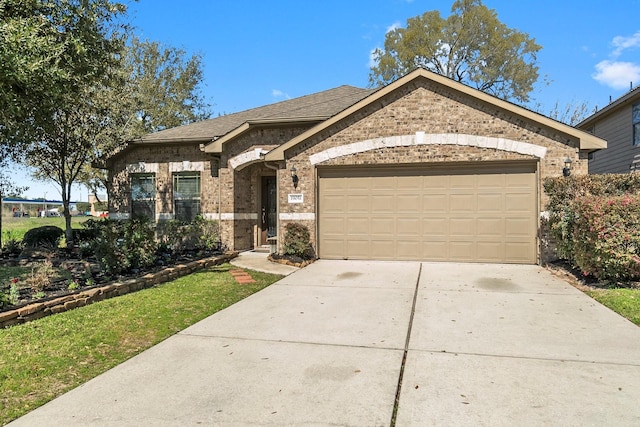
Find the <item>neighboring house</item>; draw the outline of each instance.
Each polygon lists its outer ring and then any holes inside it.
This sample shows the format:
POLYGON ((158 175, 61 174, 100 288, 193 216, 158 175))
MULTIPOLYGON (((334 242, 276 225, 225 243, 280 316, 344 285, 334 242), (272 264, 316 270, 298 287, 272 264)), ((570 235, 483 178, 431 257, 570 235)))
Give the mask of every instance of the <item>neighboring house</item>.
POLYGON ((634 89, 595 113, 580 123, 576 127, 591 133, 608 141, 608 146, 606 150, 591 153, 589 157, 589 173, 595 174, 608 173, 624 173, 640 171, 640 87, 634 89))
POLYGON ((220 221, 222 243, 232 250, 245 250, 267 244, 271 237, 282 238, 287 223, 298 222, 309 226, 312 243, 319 258, 342 259, 415 260, 482 262, 539 263, 543 257, 539 238, 540 214, 547 202, 541 185, 544 177, 561 176, 567 158, 571 159, 572 174, 587 174, 587 153, 606 147, 606 141, 421 68, 377 91, 346 86, 151 134, 133 142, 107 161, 111 184, 110 215, 119 219, 143 214, 156 219, 188 219, 197 214, 220 221))

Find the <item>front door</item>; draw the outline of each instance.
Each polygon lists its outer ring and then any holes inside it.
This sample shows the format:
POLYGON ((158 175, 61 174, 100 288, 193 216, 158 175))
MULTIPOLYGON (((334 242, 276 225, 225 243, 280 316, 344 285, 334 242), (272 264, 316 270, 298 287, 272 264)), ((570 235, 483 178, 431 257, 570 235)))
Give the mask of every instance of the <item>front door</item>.
POLYGON ((275 237, 277 232, 277 203, 276 176, 266 176, 262 178, 261 205, 261 230, 260 245, 264 245, 268 244, 267 238, 271 237, 275 237))

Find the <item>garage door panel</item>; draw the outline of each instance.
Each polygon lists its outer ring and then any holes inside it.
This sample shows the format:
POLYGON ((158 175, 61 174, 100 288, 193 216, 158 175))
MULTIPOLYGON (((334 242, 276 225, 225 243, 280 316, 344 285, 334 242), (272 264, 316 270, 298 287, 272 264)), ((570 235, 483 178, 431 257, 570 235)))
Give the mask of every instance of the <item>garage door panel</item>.
POLYGON ((490 193, 486 194, 477 194, 477 212, 482 213, 493 212, 495 213, 504 211, 504 204, 503 202, 504 198, 502 193, 490 193))
POLYGON ((504 237, 505 233, 505 220, 502 218, 489 217, 487 218, 477 218, 477 237, 495 237, 500 238, 504 237))
POLYGON ((466 240, 458 241, 454 240, 449 242, 449 256, 451 260, 456 261, 472 261, 476 259, 476 246, 475 242, 466 240))
POLYGON ((369 251, 371 245, 369 239, 367 238, 358 239, 354 238, 349 238, 346 242, 345 248, 346 247, 349 255, 348 258, 353 259, 368 259, 372 257, 369 251))
POLYGON ((381 194, 375 194, 371 199, 371 211, 377 213, 392 213, 394 210, 394 195, 392 194, 385 195, 381 194))
POLYGON ((458 174, 454 174, 449 176, 449 183, 448 187, 452 189, 472 189, 476 188, 477 177, 472 177, 468 175, 458 174))
POLYGON ((416 240, 417 241, 405 241, 401 240, 397 242, 396 252, 398 257, 407 260, 413 260, 420 259, 420 252, 421 242, 416 240))
POLYGON ((345 196, 341 195, 327 195, 323 200, 322 207, 323 213, 327 214, 332 213, 340 213, 340 214, 344 213, 346 205, 346 200, 345 196))
POLYGON ((530 246, 525 243, 521 242, 505 242, 506 262, 517 263, 528 263, 528 260, 535 255, 534 250, 530 246))
POLYGON ((437 212, 448 212, 448 196, 445 194, 426 194, 422 196, 422 210, 424 213, 437 212))
POLYGON ((531 208, 530 196, 526 193, 522 192, 523 193, 509 193, 505 194, 505 207, 507 211, 512 212, 521 212, 526 213, 530 212, 531 208))
POLYGON ((333 236, 337 235, 343 237, 348 229, 344 226, 347 220, 345 217, 330 217, 326 216, 323 220, 323 233, 328 236, 333 236))
POLYGON ((525 237, 531 235, 535 228, 534 222, 531 218, 521 217, 513 217, 509 218, 505 218, 505 235, 518 238, 525 237))
POLYGON ((537 254, 536 240, 537 222, 537 193, 535 164, 517 165, 505 163, 501 165, 454 167, 442 168, 430 166, 417 167, 335 168, 319 169, 319 215, 318 232, 320 257, 329 258, 423 260, 446 261, 535 263, 537 254))
POLYGON ((422 220, 422 233, 423 237, 434 236, 445 236, 449 234, 449 219, 445 217, 427 217, 422 220))
POLYGON ((447 175, 431 175, 422 180, 422 188, 426 190, 433 189, 440 191, 444 188, 446 188, 449 186, 448 177, 447 175))
POLYGON ((365 195, 352 195, 346 199, 347 213, 354 214, 360 213, 364 213, 368 214, 371 210, 370 205, 370 198, 365 195))
POLYGON ((322 242, 323 254, 324 257, 332 259, 340 259, 344 257, 344 252, 345 242, 343 238, 336 239, 329 237, 325 237, 322 242))
POLYGON ((504 258, 505 247, 501 241, 478 241, 476 247, 478 252, 477 257, 479 261, 486 262, 501 262, 504 258))
POLYGON ((392 217, 379 217, 375 218, 370 218, 370 236, 387 236, 387 238, 391 238, 396 235, 395 224, 395 219, 392 217))
POLYGON ((422 202, 421 198, 419 194, 409 194, 405 195, 400 193, 396 198, 395 203, 395 208, 396 212, 401 213, 406 213, 408 212, 417 213, 421 212, 422 202))
POLYGON ((421 224, 420 218, 414 217, 398 217, 395 222, 396 228, 396 234, 399 236, 403 236, 403 239, 408 238, 406 237, 420 236, 421 224))
POLYGON ((372 181, 370 177, 349 177, 348 179, 346 188, 349 193, 358 193, 362 190, 369 190, 372 184, 372 181))
POLYGON ((481 190, 486 189, 502 189, 504 186, 504 179, 503 175, 499 174, 482 174, 477 176, 476 181, 477 188, 481 190))
POLYGON ((449 219, 449 231, 451 236, 468 236, 470 237, 476 234, 476 222, 475 218, 465 218, 455 217, 449 219))
POLYGON ((360 236, 368 236, 370 233, 370 229, 369 218, 366 216, 351 216, 346 218, 345 224, 348 231, 349 235, 360 236))
POLYGON ((422 258, 426 260, 440 261, 444 261, 448 260, 449 256, 448 251, 448 242, 443 240, 424 240, 422 243, 422 258))

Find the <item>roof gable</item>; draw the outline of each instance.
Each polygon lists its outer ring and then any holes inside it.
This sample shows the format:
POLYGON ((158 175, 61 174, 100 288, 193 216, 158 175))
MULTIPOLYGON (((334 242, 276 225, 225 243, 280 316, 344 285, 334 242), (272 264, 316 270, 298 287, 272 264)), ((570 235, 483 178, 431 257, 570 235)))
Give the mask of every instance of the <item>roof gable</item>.
POLYGON ((448 78, 421 68, 412 72, 392 83, 380 89, 348 108, 268 153, 264 159, 268 161, 275 161, 284 160, 286 151, 328 128, 343 119, 355 113, 392 92, 398 90, 407 84, 417 79, 426 79, 466 95, 488 103, 528 120, 533 121, 579 140, 579 149, 588 151, 606 148, 606 141, 570 126, 498 98, 448 78))

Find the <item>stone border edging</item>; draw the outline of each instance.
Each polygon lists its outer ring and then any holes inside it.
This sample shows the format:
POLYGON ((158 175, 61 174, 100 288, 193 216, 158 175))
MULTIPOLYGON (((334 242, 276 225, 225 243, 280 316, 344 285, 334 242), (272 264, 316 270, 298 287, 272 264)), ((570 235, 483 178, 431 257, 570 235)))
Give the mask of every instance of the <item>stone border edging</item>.
POLYGON ((0 313, 0 329, 42 318, 50 315, 67 311, 96 302, 145 289, 204 269, 213 266, 222 264, 236 257, 239 253, 231 252, 219 256, 202 259, 166 268, 158 272, 146 274, 140 277, 131 279, 121 282, 116 281, 111 283, 62 296, 54 297, 49 300, 40 301, 18 308, 0 313))

